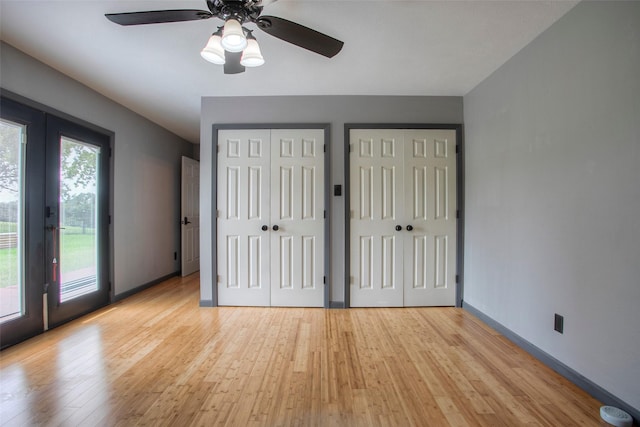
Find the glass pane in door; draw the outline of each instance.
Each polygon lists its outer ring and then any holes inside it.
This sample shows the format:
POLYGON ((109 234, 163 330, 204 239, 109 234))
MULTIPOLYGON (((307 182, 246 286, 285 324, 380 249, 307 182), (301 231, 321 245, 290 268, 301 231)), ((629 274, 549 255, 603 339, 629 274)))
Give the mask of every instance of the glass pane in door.
POLYGON ((23 217, 24 207, 24 141, 26 141, 26 126, 9 121, 0 119, 0 323, 22 316, 25 310, 24 297, 24 221, 23 217))
POLYGON ((98 263, 97 204, 99 147, 62 136, 60 142, 60 180, 59 193, 60 197, 59 254, 56 260, 60 276, 60 303, 94 292, 98 290, 98 263))

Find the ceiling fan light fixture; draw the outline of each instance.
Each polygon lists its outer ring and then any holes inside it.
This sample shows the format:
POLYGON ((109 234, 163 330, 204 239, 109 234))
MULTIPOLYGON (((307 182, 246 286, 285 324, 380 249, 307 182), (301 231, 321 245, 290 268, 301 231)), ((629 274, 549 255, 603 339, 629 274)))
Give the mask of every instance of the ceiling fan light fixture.
POLYGON ((225 64, 225 52, 223 47, 221 43, 221 37, 219 33, 214 33, 209 39, 206 45, 201 52, 201 56, 206 60, 212 63, 216 64, 221 65, 225 64))
POLYGON ((231 18, 226 21, 224 26, 222 39, 221 42, 223 48, 230 52, 241 52, 247 47, 247 40, 244 34, 244 31, 240 23, 235 19, 231 18))
POLYGON ((331 59, 342 50, 344 42, 292 21, 274 16, 262 15, 263 7, 277 0, 205 0, 209 10, 184 9, 154 10, 105 14, 106 18, 113 23, 125 26, 191 21, 196 21, 212 18, 218 19, 224 23, 209 39, 200 53, 203 59, 215 64, 224 65, 224 74, 236 74, 244 72, 246 67, 255 67, 263 65, 264 61, 258 43, 252 35, 252 30, 245 28, 242 24, 253 24, 259 29, 276 38, 331 59))
POLYGON ((244 51, 240 62, 242 66, 249 67, 257 67, 263 65, 265 61, 262 55, 258 44, 256 39, 250 36, 247 43, 247 46, 244 51))

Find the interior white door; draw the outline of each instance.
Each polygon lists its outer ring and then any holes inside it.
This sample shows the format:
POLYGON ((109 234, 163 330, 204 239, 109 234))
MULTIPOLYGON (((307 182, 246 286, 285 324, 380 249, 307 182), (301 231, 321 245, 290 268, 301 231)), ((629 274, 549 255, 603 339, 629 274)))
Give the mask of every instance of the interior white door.
POLYGON ((455 306, 456 290, 455 281, 456 259, 456 214, 457 208, 456 187, 456 177, 455 130, 406 130, 404 134, 405 144, 404 179, 406 192, 404 212, 405 223, 403 224, 404 250, 404 306, 455 306))
POLYGON ((270 306, 269 250, 270 222, 269 202, 270 180, 270 130, 220 130, 218 134, 217 207, 217 243, 218 305, 253 306, 270 306))
POLYGON ((218 134, 219 151, 218 158, 218 205, 217 236, 218 301, 219 305, 292 306, 322 307, 324 302, 324 131, 320 129, 300 130, 220 130, 218 134))
POLYGON ((320 129, 296 130, 273 130, 271 136, 271 306, 291 306, 322 307, 324 300, 324 238, 324 131, 320 129))
POLYGON ((385 306, 416 306, 455 305, 456 191, 455 130, 419 130, 351 130, 350 179, 351 208, 350 235, 351 307, 385 306))
POLYGON ((404 197, 402 168, 404 147, 401 132, 390 130, 351 130, 350 179, 350 190, 351 220, 350 226, 351 242, 350 248, 351 270, 351 307, 368 307, 375 306, 390 307, 403 305, 403 291, 402 280, 403 276, 402 253, 403 249, 401 231, 395 230, 402 225, 404 197))
POLYGON ((181 275, 185 276, 199 270, 199 228, 199 162, 195 160, 183 156, 181 170, 181 222, 182 226, 181 233, 181 275))

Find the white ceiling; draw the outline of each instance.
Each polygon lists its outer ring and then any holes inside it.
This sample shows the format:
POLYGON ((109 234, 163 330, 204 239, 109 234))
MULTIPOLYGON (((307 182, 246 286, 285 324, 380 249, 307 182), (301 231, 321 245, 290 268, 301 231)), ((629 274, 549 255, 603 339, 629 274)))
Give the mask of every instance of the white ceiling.
POLYGON ((0 33, 3 40, 32 56, 192 142, 198 143, 201 96, 310 95, 464 95, 575 5, 578 1, 523 1, 447 0, 443 1, 367 0, 330 1, 326 0, 280 0, 265 7, 263 14, 281 17, 312 28, 344 41, 344 48, 335 58, 328 59, 272 37, 257 29, 255 33, 267 64, 238 75, 224 75, 222 67, 204 61, 198 53, 221 21, 214 19, 176 23, 121 27, 104 18, 105 13, 168 9, 208 9, 204 0, 75 0, 0 0, 0 33))

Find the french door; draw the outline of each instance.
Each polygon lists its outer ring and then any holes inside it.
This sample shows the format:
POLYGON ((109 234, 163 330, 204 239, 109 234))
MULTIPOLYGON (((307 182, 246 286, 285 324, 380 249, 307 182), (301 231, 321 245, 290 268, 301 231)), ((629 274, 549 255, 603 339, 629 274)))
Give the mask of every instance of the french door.
POLYGON ((43 287, 45 283, 44 260, 44 179, 45 157, 44 148, 46 119, 44 114, 20 104, 4 98, 0 98, 0 165, 2 169, 0 173, 0 253, 0 344, 2 348, 35 335, 43 331, 44 326, 43 313, 43 287))
POLYGON ((109 136, 99 133, 65 120, 47 116, 45 205, 46 253, 45 268, 47 282, 48 326, 55 326, 105 305, 109 302, 109 265, 108 261, 109 241, 109 136))
POLYGON ((295 306, 322 307, 324 303, 324 129, 250 129, 246 130, 219 130, 218 136, 217 247, 218 305, 271 306, 295 306))
POLYGON ((76 124, 50 115, 3 97, 1 101, 0 138, 0 346, 5 347, 104 305, 109 302, 108 263, 109 232, 108 227, 109 137, 76 124))

